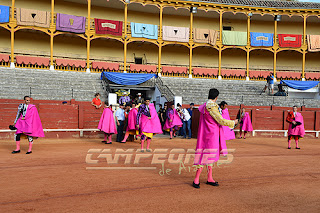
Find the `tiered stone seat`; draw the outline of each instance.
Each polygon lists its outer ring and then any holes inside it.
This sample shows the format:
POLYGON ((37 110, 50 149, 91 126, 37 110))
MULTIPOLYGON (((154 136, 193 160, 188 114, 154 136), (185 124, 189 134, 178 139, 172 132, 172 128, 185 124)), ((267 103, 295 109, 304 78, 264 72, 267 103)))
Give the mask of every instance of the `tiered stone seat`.
POLYGON ((30 95, 30 86, 31 90, 32 98, 39 100, 68 100, 72 99, 72 88, 73 90, 73 98, 79 101, 91 101, 93 98, 95 93, 98 92, 103 96, 105 93, 102 87, 99 73, 86 73, 78 72, 56 71, 43 70, 23 69, 19 68, 15 69, 3 68, 0 68, 0 99, 21 99, 26 95, 30 95))
MULTIPOLYGON (((272 105, 289 107, 295 105, 301 106, 304 105, 307 107, 320 107, 320 100, 306 99, 294 99, 287 97, 269 96, 264 93, 261 96, 260 94, 266 83, 267 82, 261 81, 254 81, 232 80, 201 79, 174 78, 162 77, 163 83, 172 91, 175 96, 182 96, 183 100, 183 104, 188 104, 192 102, 196 104, 201 104, 205 102, 207 98, 209 89, 211 88, 215 88, 219 89, 220 93, 218 101, 226 101, 230 105, 239 105, 241 104, 253 106, 268 106, 272 105)), ((274 92, 277 92, 276 86, 274 92)))

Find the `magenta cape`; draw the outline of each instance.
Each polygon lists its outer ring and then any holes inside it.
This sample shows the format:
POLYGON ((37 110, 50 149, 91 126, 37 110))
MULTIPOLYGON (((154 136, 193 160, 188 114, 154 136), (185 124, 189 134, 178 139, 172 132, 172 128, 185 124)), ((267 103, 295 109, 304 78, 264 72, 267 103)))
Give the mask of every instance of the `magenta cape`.
POLYGON ((166 121, 163 127, 164 130, 166 130, 174 127, 177 126, 181 127, 183 124, 180 117, 179 116, 179 115, 175 109, 173 109, 174 114, 169 114, 169 116, 166 121), (172 122, 169 121, 171 118, 172 122))
POLYGON ((211 164, 219 160, 221 152, 225 155, 227 154, 227 150, 226 143, 222 126, 217 123, 206 109, 206 104, 202 104, 199 108, 200 115, 198 133, 196 150, 194 164, 197 165, 202 165, 211 164))
POLYGON ((136 119, 138 111, 137 108, 132 108, 129 113, 128 118, 128 124, 126 130, 127 131, 136 130, 136 119))
MULTIPOLYGON (((231 130, 228 126, 224 126, 222 127, 224 132, 225 140, 231 140, 235 139, 235 134, 233 130, 231 130)), ((222 117, 225 119, 230 120, 230 118, 229 113, 227 108, 223 110, 222 111, 222 117)))
POLYGON ((105 108, 103 112, 98 125, 98 129, 99 129, 104 132, 108 134, 117 134, 116 126, 113 114, 113 111, 109 108, 105 108))
POLYGON ((150 119, 145 115, 142 114, 140 118, 139 125, 140 130, 141 132, 150 133, 159 134, 163 133, 161 127, 160 119, 159 118, 156 110, 153 104, 150 103, 149 106, 149 110, 151 115, 151 119, 150 119))
POLYGON ((29 136, 36 137, 45 137, 44 135, 43 128, 41 122, 40 117, 36 108, 35 105, 29 104, 27 110, 27 112, 25 116, 25 120, 20 119, 23 117, 21 117, 19 118, 16 123, 15 126, 17 129, 16 134, 18 134, 22 133, 29 136))
POLYGON ((294 120, 297 122, 301 122, 301 125, 299 125, 294 128, 292 128, 292 124, 290 123, 288 131, 288 134, 289 136, 294 135, 294 136, 296 135, 302 137, 304 137, 305 133, 303 117, 301 114, 302 113, 297 112, 294 120))
POLYGON ((242 130, 243 131, 248 131, 246 132, 253 131, 252 122, 251 124, 250 116, 248 112, 247 111, 242 119, 242 123, 240 127, 242 130))

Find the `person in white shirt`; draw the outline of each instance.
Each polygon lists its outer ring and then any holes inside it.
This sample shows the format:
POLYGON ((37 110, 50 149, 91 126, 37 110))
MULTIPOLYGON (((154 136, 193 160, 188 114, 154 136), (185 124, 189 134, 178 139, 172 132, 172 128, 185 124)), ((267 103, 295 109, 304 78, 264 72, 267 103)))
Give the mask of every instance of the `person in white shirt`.
POLYGON ((117 110, 116 109, 115 115, 117 126, 117 140, 115 141, 120 142, 121 142, 123 138, 123 132, 125 117, 125 113, 124 106, 122 103, 117 110))
POLYGON ((187 134, 186 135, 186 130, 188 127, 188 139, 191 139, 191 117, 187 109, 183 108, 182 108, 181 104, 178 103, 177 105, 178 107, 177 112, 179 113, 181 120, 182 118, 183 124, 183 138, 186 138, 187 134))

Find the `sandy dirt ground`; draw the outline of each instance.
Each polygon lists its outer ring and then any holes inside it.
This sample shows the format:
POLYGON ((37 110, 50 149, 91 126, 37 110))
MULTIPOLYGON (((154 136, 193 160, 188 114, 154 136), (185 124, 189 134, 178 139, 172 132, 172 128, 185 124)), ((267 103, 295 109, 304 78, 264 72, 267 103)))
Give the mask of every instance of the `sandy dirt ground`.
POLYGON ((114 142, 110 145, 102 144, 100 139, 37 139, 34 144, 33 153, 29 155, 25 154, 28 147, 26 138, 21 143, 21 153, 12 155, 11 151, 15 148, 15 141, 0 140, 0 212, 149 212, 287 212, 320 213, 320 139, 302 139, 300 143, 301 150, 294 149, 294 140, 292 144, 293 149, 287 150, 286 138, 256 138, 238 139, 227 142, 228 149, 235 149, 233 153, 229 155, 229 163, 223 158, 220 165, 215 165, 213 172, 214 179, 220 183, 219 187, 206 185, 206 171, 202 173, 200 181, 200 189, 196 189, 191 186, 195 173, 191 163, 181 164, 172 164, 174 160, 179 161, 178 155, 174 155, 169 163, 169 153, 174 149, 182 149, 181 153, 185 153, 189 149, 195 149, 196 139, 183 139, 177 138, 170 140, 166 137, 155 137, 151 145, 153 152, 149 153, 145 152, 139 163, 134 164, 138 157, 143 155, 139 152, 134 152, 141 146, 136 142, 130 142, 123 144, 114 142), (125 165, 125 158, 120 157, 118 163, 110 164, 111 158, 117 149, 133 149, 132 158, 125 165), (152 160, 158 152, 163 154, 160 159, 165 160, 164 167, 160 164, 152 164, 152 160), (169 149, 167 152, 158 149, 169 149))

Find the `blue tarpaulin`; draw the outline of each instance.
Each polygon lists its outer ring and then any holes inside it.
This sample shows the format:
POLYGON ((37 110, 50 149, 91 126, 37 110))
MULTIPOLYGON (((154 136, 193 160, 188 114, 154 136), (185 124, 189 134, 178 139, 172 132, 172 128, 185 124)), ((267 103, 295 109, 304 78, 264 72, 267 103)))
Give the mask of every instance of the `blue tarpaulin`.
POLYGON ((307 90, 312 88, 318 85, 319 83, 319 81, 303 81, 287 80, 281 80, 280 84, 281 83, 284 83, 285 84, 291 88, 299 90, 307 90))
POLYGON ((149 74, 131 73, 126 73, 108 72, 102 72, 101 74, 101 78, 102 80, 103 76, 107 78, 109 80, 117 84, 122 85, 137 85, 147 81, 152 78, 158 76, 155 74, 149 74))

